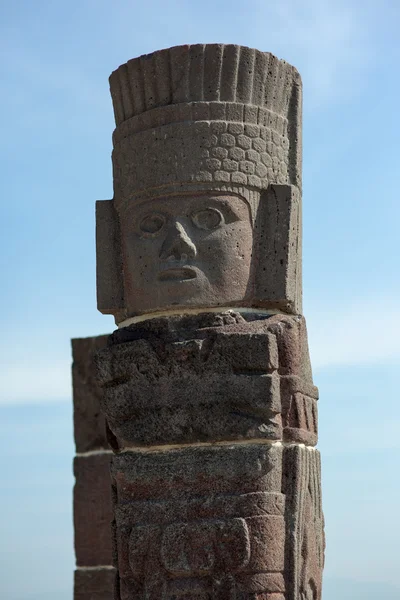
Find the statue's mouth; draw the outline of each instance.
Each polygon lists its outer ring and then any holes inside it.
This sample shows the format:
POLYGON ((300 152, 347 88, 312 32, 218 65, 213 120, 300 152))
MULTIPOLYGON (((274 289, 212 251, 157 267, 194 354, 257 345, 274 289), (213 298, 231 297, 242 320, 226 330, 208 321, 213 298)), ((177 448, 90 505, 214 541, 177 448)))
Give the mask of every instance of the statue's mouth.
POLYGON ((159 273, 158 279, 161 281, 185 281, 197 278, 196 270, 190 267, 175 267, 164 270, 159 273))

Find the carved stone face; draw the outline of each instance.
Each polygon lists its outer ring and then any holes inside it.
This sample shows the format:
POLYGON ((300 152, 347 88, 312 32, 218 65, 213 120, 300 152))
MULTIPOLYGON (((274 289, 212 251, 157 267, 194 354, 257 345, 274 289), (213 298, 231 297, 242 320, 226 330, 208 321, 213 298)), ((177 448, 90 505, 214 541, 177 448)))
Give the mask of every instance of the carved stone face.
POLYGON ((253 242, 253 230, 249 204, 239 196, 208 193, 186 196, 170 196, 144 202, 138 206, 127 206, 120 211, 125 295, 128 316, 146 312, 184 306, 190 307, 239 305, 244 300, 248 288, 253 242))

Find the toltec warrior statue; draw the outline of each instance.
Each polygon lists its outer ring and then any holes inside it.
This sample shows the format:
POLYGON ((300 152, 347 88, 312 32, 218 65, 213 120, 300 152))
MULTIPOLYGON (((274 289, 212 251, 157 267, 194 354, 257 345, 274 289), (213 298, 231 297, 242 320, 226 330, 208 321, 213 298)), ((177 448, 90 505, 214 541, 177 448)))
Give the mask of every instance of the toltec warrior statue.
POLYGON ((317 449, 317 388, 313 385, 301 299, 301 80, 295 68, 270 54, 240 46, 212 44, 175 47, 128 61, 109 77, 117 127, 113 136, 114 199, 97 202, 97 270, 99 311, 114 315, 118 328, 97 356, 98 379, 103 389, 103 408, 114 453, 112 465, 116 581, 115 600, 320 600, 324 547, 320 486, 320 463, 317 449))

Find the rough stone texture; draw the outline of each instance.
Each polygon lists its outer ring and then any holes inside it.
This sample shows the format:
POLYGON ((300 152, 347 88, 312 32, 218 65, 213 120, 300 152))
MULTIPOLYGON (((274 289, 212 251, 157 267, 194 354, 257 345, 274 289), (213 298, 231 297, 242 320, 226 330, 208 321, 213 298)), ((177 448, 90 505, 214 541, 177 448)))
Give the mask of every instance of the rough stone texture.
POLYGON ((184 302, 189 306, 212 306, 217 303, 228 304, 233 301, 240 304, 248 289, 253 247, 253 231, 250 207, 247 202, 235 196, 215 195, 172 196, 152 201, 150 209, 147 203, 133 212, 128 205, 121 213, 121 227, 126 303, 129 314, 137 312, 146 305, 148 311, 157 310, 161 305, 176 306, 184 302))
POLYGON ((114 598, 115 578, 116 577, 115 570, 102 568, 88 571, 76 570, 74 580, 74 600, 111 600, 114 598))
POLYGON ((72 340, 73 365, 72 372, 74 411, 74 429, 76 449, 79 454, 74 460, 74 473, 76 480, 74 491, 74 528, 76 563, 78 567, 91 568, 87 571, 78 569, 75 573, 74 600, 112 600, 114 593, 115 572, 101 567, 112 565, 113 559, 111 526, 113 518, 111 493, 110 460, 109 446, 107 440, 105 419, 100 406, 101 389, 96 379, 93 357, 96 352, 106 347, 108 335, 72 340))
MULTIPOLYGON (((176 47, 127 61, 110 76, 110 84, 117 126, 113 136, 114 199, 97 205, 98 308, 114 315, 120 327, 96 356, 98 382, 103 388, 101 402, 107 421, 108 440, 114 452, 111 464, 113 518, 112 529, 114 564, 117 569, 114 600, 320 600, 324 549, 319 456, 314 447, 317 442, 317 390, 313 384, 305 323, 301 314, 301 81, 296 69, 272 55, 240 46, 212 44, 176 47), (132 323, 137 315, 145 315, 145 321, 132 323)), ((88 476, 90 494, 99 495, 88 476)))
POLYGON ((294 446, 285 449, 283 471, 283 488, 286 498, 288 559, 287 564, 287 578, 289 598, 304 600, 312 600, 319 599, 321 593, 325 543, 321 496, 321 477, 320 456, 318 451, 310 451, 306 448, 294 446))
POLYGON ((95 337, 72 339, 72 348, 73 361, 72 370, 73 397, 74 413, 74 433, 77 452, 85 452, 109 447, 106 438, 106 430, 105 419, 100 407, 100 399, 102 391, 96 380, 93 358, 94 354, 101 349, 106 347, 108 336, 104 335, 95 337))
POLYGON ((131 137, 122 138, 115 147, 113 153, 114 175, 116 183, 115 194, 118 205, 129 201, 132 193, 139 192, 169 185, 175 187, 177 182, 187 183, 184 188, 195 185, 199 189, 228 190, 241 192, 246 198, 247 194, 244 188, 248 186, 258 189, 267 189, 268 183, 289 184, 293 183, 290 177, 289 142, 285 136, 275 130, 258 124, 234 123, 243 126, 229 129, 226 121, 190 121, 168 124, 158 128, 134 133, 135 141, 133 146, 131 137), (223 161, 229 156, 234 160, 227 162, 223 161), (241 133, 228 133, 241 130, 241 133))
POLYGON ((190 317, 167 317, 150 320, 116 331, 110 338, 109 347, 99 352, 96 358, 99 381, 103 386, 102 404, 111 430, 121 446, 174 444, 246 439, 261 439, 293 441, 315 445, 317 441, 317 406, 318 390, 313 386, 304 318, 281 315, 266 316, 261 315, 249 322, 239 313, 229 312, 221 315, 211 313, 190 317))
MULTIPOLYGON (((117 126, 151 109, 189 102, 226 102, 249 106, 248 110, 249 120, 255 122, 257 115, 256 106, 272 112, 277 115, 287 116, 290 112, 291 86, 299 81, 299 75, 293 67, 270 54, 242 46, 217 44, 181 46, 155 52, 129 61, 113 72, 110 78, 110 85, 117 126), (150 92, 148 86, 155 86, 150 92)), ((218 115, 222 114, 215 108, 218 115)))
POLYGON ((74 461, 74 473, 76 480, 74 491, 74 514, 75 548, 77 566, 92 567, 100 565, 111 565, 113 561, 111 527, 113 515, 111 496, 110 463, 110 454, 99 454, 86 457, 76 457, 74 461))
POLYGON ((100 201, 96 203, 96 243, 97 253, 96 276, 98 289, 102 290, 102 293, 98 295, 98 309, 105 314, 112 313, 111 306, 116 311, 117 309, 122 310, 124 306, 124 291, 123 281, 121 276, 122 266, 120 232, 118 216, 115 209, 113 201, 100 201))
POLYGON ((119 582, 116 598, 123 600, 151 598, 186 598, 248 600, 279 597, 283 600, 319 600, 321 596, 321 579, 324 545, 320 490, 319 454, 309 448, 259 445, 182 448, 165 452, 144 453, 132 451, 114 457, 112 469, 115 491, 114 495, 116 523, 115 533, 119 582))
POLYGON ((254 226, 255 236, 254 241, 253 256, 257 258, 252 263, 252 268, 249 279, 254 282, 252 305, 267 308, 276 308, 284 312, 302 314, 302 235, 301 210, 301 197, 298 189, 292 186, 280 185, 271 185, 262 195, 254 226))
POLYGON ((304 318, 285 315, 241 314, 230 311, 151 319, 116 331, 110 336, 107 348, 100 351, 96 357, 99 381, 104 388, 103 407, 115 440, 111 471, 113 484, 115 564, 118 570, 116 600, 164 599, 243 600, 320 600, 324 545, 321 503, 319 454, 312 447, 317 441, 317 389, 313 386, 304 318))
POLYGON ((117 126, 113 136, 114 200, 97 203, 98 307, 103 313, 113 313, 118 323, 136 315, 172 308, 234 306, 278 308, 292 314, 301 313, 301 209, 301 80, 295 68, 269 54, 241 46, 212 44, 176 47, 130 60, 111 75, 110 86, 117 126), (233 220, 210 221, 205 229, 193 217, 196 203, 211 211, 218 198, 222 194, 231 206, 243 204, 233 220), (228 242, 234 241, 245 246, 234 253, 228 242), (214 257, 211 263, 204 251, 207 247, 214 257), (229 288, 228 274, 236 274, 229 288), (170 269, 167 281, 162 271, 170 269), (207 265, 215 271, 203 272, 207 265))
POLYGON ((299 191, 291 185, 271 185, 261 193, 258 208, 235 196, 208 194, 175 196, 151 201, 151 214, 147 203, 133 211, 129 203, 120 209, 120 224, 112 201, 97 201, 97 256, 98 284, 111 297, 101 296, 103 304, 98 308, 104 312, 110 312, 107 306, 114 306, 118 321, 128 315, 140 313, 145 306, 148 313, 166 306, 176 307, 183 304, 188 307, 227 305, 281 309, 285 312, 300 312, 302 299, 301 276, 301 208, 299 191), (121 229, 122 245, 110 245, 109 240, 115 238, 115 229, 121 229), (121 280, 121 263, 124 271, 124 292, 119 288, 117 282, 121 280), (148 228, 160 228, 149 235, 148 228))
POLYGON ((251 599, 255 594, 285 592, 284 570, 285 566, 285 498, 281 492, 282 469, 282 448, 258 445, 239 447, 192 448, 144 455, 133 451, 113 458, 113 476, 116 488, 116 537, 121 600, 145 598, 202 598, 251 599))

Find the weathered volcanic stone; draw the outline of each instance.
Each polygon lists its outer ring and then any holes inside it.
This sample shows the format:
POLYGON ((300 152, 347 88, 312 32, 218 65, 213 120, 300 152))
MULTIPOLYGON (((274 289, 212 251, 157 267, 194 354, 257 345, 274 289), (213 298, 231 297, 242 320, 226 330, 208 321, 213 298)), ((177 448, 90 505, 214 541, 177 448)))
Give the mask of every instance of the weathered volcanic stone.
MULTIPOLYGON (((77 462, 76 512, 79 559, 93 564, 100 559, 83 541, 93 538, 93 544, 104 545, 104 561, 113 559, 116 572, 113 600, 321 600, 324 541, 317 442, 317 388, 313 385, 305 321, 301 314, 301 80, 295 68, 268 53, 230 44, 197 45, 175 47, 130 60, 111 75, 110 82, 116 125, 113 137, 114 198, 97 204, 97 287, 99 311, 114 315, 119 328, 96 355, 97 384, 103 389, 97 396, 107 421, 107 439, 113 450, 111 462, 112 505, 111 548, 104 527, 110 499, 88 463, 77 462), (80 523, 92 497, 94 518, 83 527, 80 523)), ((98 588, 88 580, 86 600, 96 596, 98 588)))
POLYGON ((113 139, 114 199, 97 203, 97 276, 98 308, 104 313, 114 315, 118 324, 134 316, 172 308, 238 306, 278 309, 293 314, 301 312, 301 81, 296 68, 270 54, 242 46, 211 44, 175 47, 130 60, 111 75, 110 84, 116 123, 113 139))
POLYGON ((99 565, 111 565, 113 560, 111 526, 113 515, 111 491, 110 464, 110 454, 99 454, 86 457, 76 457, 74 461, 74 473, 76 480, 74 491, 74 514, 75 548, 77 566, 90 567, 95 567, 99 565))
POLYGON ((319 455, 312 447, 317 441, 316 414, 317 391, 312 382, 304 318, 298 316, 229 312, 164 317, 144 321, 116 331, 110 336, 107 347, 96 355, 99 381, 105 390, 102 401, 117 452, 111 461, 115 525, 113 531, 118 573, 117 600, 155 598, 188 598, 242 600, 264 599, 299 600, 320 600, 324 545, 321 504, 319 455))
POLYGON ((100 407, 100 400, 102 391, 96 379, 93 358, 96 353, 107 345, 108 335, 94 337, 73 339, 72 344, 73 363, 72 368, 73 399, 74 413, 74 433, 77 452, 85 452, 99 449, 108 448, 105 419, 100 407))
POLYGON ((294 446, 284 449, 282 490, 286 498, 287 548, 286 576, 287 588, 287 597, 296 600, 319 600, 321 596, 322 580, 322 573, 324 562, 325 539, 321 497, 321 469, 319 452, 315 450, 298 446, 294 446))
POLYGON ((258 583, 261 592, 284 591, 285 545, 284 497, 281 491, 282 448, 259 445, 181 449, 168 452, 147 454, 131 452, 114 457, 112 470, 116 488, 115 501, 117 553, 121 600, 150 597, 159 598, 191 597, 208 598, 248 598, 247 591, 258 583))
POLYGON ((116 573, 114 569, 105 569, 101 569, 88 571, 76 570, 74 580, 74 600, 112 600, 114 596, 115 583, 116 573))
POLYGON ((114 457, 112 469, 115 489, 116 542, 120 600, 147 598, 222 598, 248 600, 278 594, 284 599, 319 599, 324 546, 319 477, 319 456, 316 451, 299 447, 283 447, 259 444, 242 446, 183 448, 166 452, 143 453, 132 451, 114 457))
POLYGON ((304 319, 300 317, 253 315, 254 320, 248 321, 238 313, 231 312, 220 315, 211 313, 190 317, 167 317, 146 321, 117 331, 109 338, 109 346, 96 355, 99 382, 103 387, 102 405, 107 417, 109 426, 120 446, 143 445, 157 445, 247 439, 261 439, 293 441, 315 444, 317 440, 317 389, 313 386, 309 362, 304 319))

